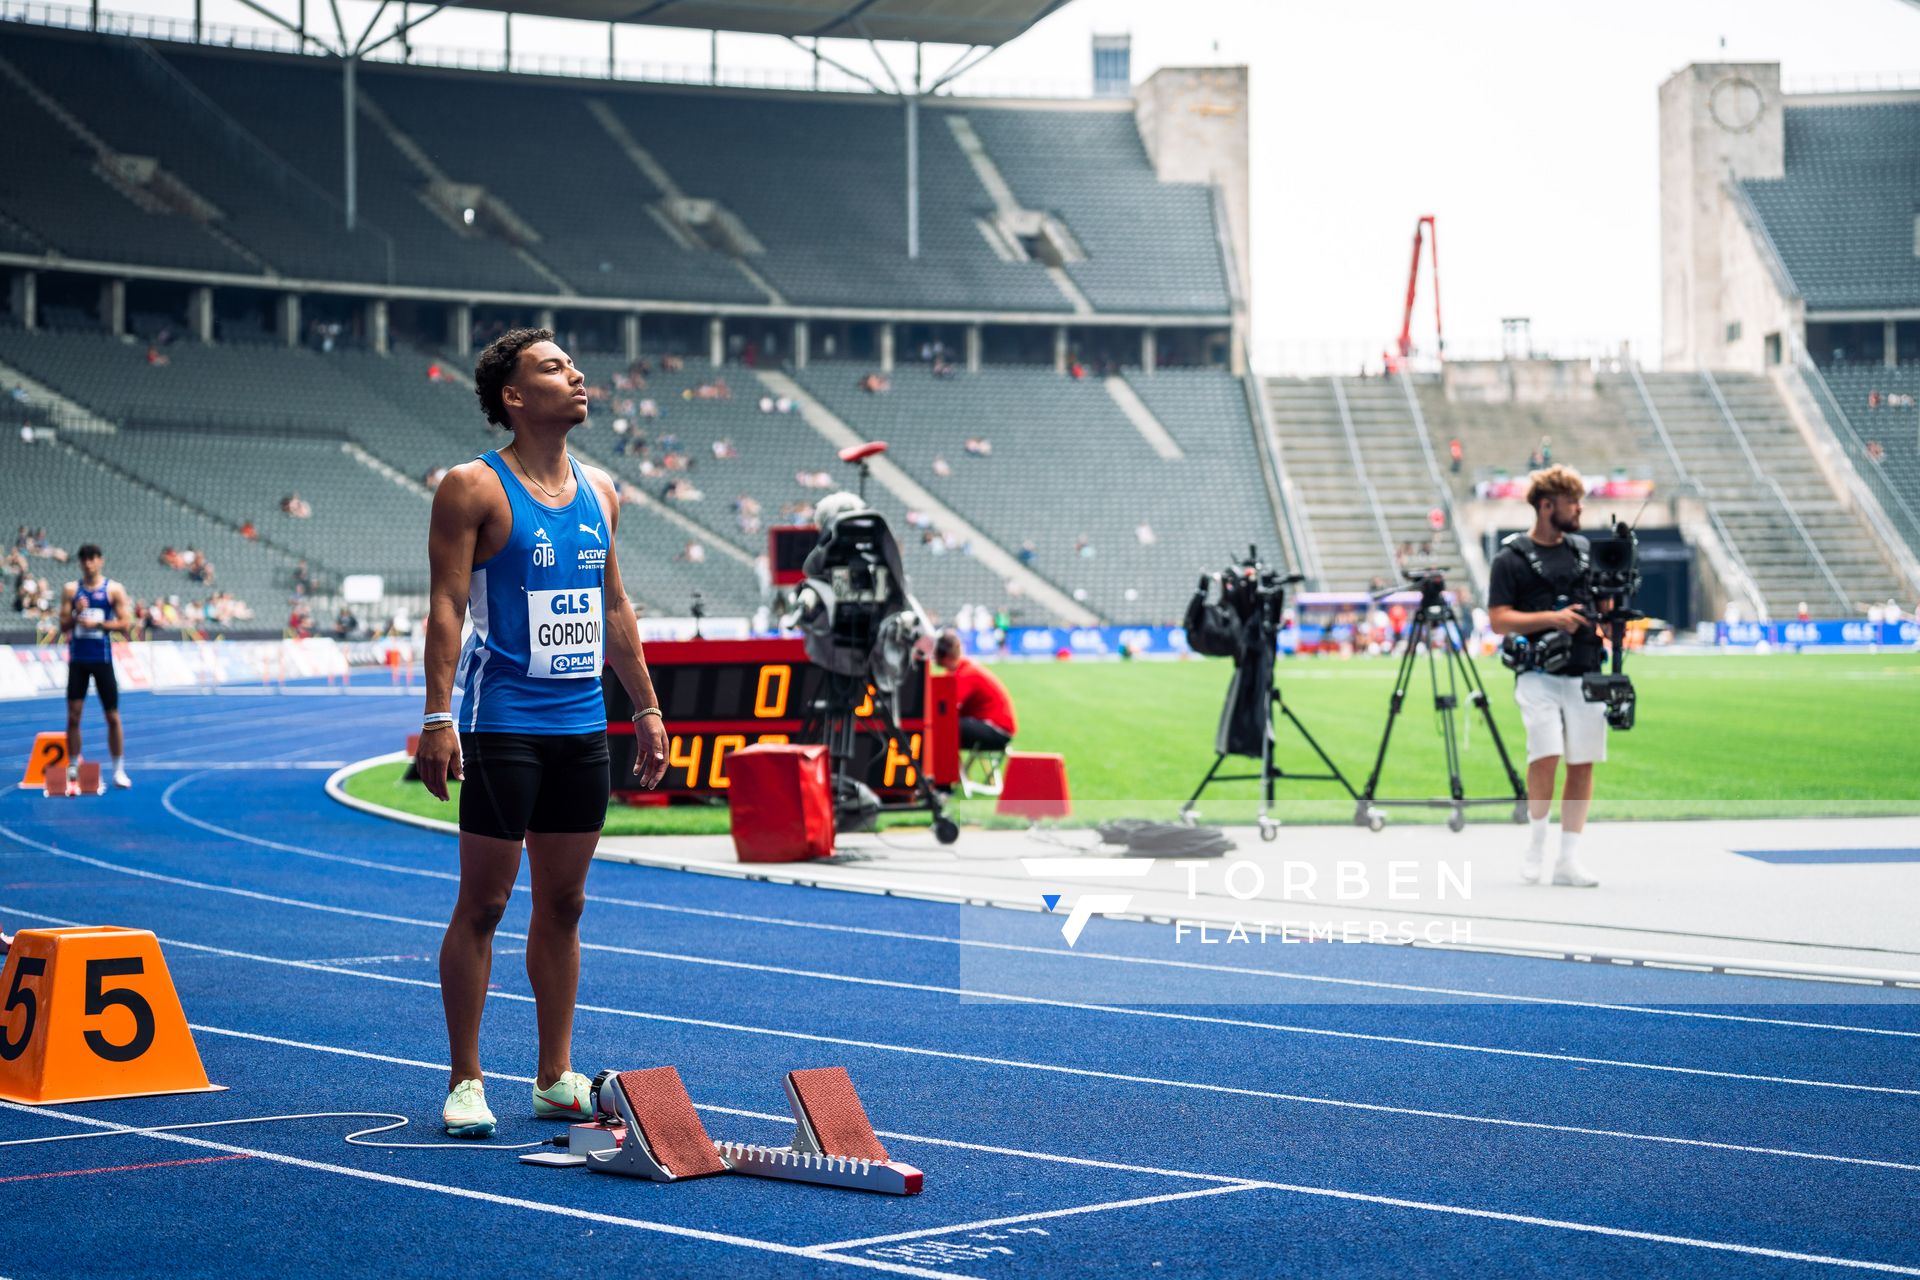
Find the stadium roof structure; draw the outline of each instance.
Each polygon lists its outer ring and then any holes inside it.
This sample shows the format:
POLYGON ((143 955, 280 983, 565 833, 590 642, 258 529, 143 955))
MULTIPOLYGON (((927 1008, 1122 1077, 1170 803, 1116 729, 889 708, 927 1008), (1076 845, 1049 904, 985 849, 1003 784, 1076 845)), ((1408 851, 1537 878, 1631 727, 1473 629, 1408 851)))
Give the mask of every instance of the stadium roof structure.
POLYGON ((469 0, 459 7, 586 21, 679 27, 802 38, 835 38, 998 47, 1015 39, 1070 0, 496 0, 469 0))

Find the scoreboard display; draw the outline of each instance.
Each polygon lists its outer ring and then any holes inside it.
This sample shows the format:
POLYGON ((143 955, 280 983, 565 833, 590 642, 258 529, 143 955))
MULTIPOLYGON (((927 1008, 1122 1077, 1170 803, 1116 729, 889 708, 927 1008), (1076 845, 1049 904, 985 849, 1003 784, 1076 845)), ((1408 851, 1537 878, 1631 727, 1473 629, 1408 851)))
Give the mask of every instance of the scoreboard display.
MULTIPOLYGON (((671 797, 724 796, 730 787, 726 762, 732 752, 753 744, 801 742, 815 703, 822 697, 827 673, 809 662, 799 638, 739 640, 651 641, 643 649, 669 734, 669 768, 657 792, 671 797)), ((897 743, 885 737, 871 688, 856 714, 862 730, 856 739, 853 773, 886 800, 905 799, 917 784, 926 741, 929 698, 926 679, 908 681, 899 694, 900 732, 897 743)), ((610 734, 630 734, 631 707, 616 674, 609 670, 605 678, 610 734)), ((957 741, 957 717, 946 713, 935 720, 952 722, 944 730, 957 741)), ((616 741, 614 753, 617 768, 623 752, 616 741)))

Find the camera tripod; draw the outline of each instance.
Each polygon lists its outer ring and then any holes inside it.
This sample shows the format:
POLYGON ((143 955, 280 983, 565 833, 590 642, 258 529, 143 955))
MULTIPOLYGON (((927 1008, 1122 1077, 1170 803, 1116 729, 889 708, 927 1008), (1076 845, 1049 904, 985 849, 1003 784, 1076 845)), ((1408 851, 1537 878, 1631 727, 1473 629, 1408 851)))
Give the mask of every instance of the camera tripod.
POLYGON ((1356 797, 1355 823, 1379 832, 1385 825, 1384 806, 1450 808, 1447 826, 1456 833, 1464 828, 1466 808, 1478 805, 1511 805, 1515 823, 1528 819, 1525 783, 1515 769, 1492 714, 1486 691, 1469 657, 1457 613, 1444 595, 1445 581, 1439 570, 1407 571, 1407 580, 1420 586, 1421 598, 1404 639, 1405 646, 1374 766, 1363 790, 1356 797), (1379 799, 1377 788, 1394 727, 1412 683, 1419 654, 1425 651, 1435 710, 1440 720, 1450 784, 1448 799, 1379 799), (1467 798, 1460 768, 1460 733, 1455 721, 1463 688, 1468 701, 1480 712, 1512 789, 1510 797, 1467 798), (1441 669, 1446 670, 1446 693, 1441 692, 1441 669), (1445 654, 1436 658, 1436 641, 1445 654))
MULTIPOLYGON (((1247 627, 1257 638, 1241 645, 1236 653, 1236 677, 1228 690, 1219 745, 1229 745, 1230 735, 1226 725, 1240 699, 1239 681, 1265 670, 1266 694, 1260 701, 1261 770, 1255 775, 1220 775, 1219 771, 1230 754, 1251 754, 1218 750, 1213 764, 1179 811, 1179 821, 1191 827, 1198 818, 1195 806, 1207 787, 1217 782, 1260 781, 1264 788, 1257 822, 1263 842, 1277 839, 1279 822, 1271 816, 1278 781, 1336 781, 1357 801, 1358 793, 1283 699, 1275 673, 1275 658, 1286 587, 1302 580, 1298 575, 1281 576, 1260 565, 1256 547, 1249 547, 1246 559, 1236 567, 1251 574, 1238 580, 1253 592, 1245 598, 1247 627), (1330 772, 1322 774, 1287 773, 1275 760, 1275 709, 1299 733, 1330 772)), ((1222 577, 1223 600, 1231 598, 1232 569, 1222 577)), ((1200 587, 1204 593, 1209 579, 1203 577, 1200 587)))
POLYGON ((1285 702, 1276 680, 1271 680, 1268 691, 1261 771, 1255 775, 1220 775, 1219 771, 1229 754, 1221 751, 1206 774, 1180 810, 1179 819, 1184 825, 1193 826, 1199 816, 1195 807, 1203 792, 1212 784, 1242 781, 1259 781, 1263 783, 1263 797, 1257 820, 1261 839, 1269 843, 1277 838, 1280 823, 1269 815, 1275 803, 1275 785, 1281 781, 1336 781, 1358 802, 1360 797, 1351 784, 1285 702), (1288 773, 1275 760, 1275 710, 1300 734, 1330 772, 1323 774, 1288 773))

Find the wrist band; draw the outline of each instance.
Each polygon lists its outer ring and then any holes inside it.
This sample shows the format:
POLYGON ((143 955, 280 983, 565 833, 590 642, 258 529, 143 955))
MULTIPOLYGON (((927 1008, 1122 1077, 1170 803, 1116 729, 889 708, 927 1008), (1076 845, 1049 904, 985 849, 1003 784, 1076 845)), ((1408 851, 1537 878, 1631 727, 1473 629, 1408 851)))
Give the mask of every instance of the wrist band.
POLYGON ((425 713, 423 720, 424 724, 445 723, 452 723, 454 718, 452 712, 433 712, 425 713))
POLYGON ((446 729, 454 728, 452 721, 448 720, 432 721, 424 723, 422 727, 422 733, 446 729))
POLYGON ((636 722, 643 718, 650 716, 664 720, 663 714, 660 708, 656 706, 642 709, 634 713, 633 720, 636 722))

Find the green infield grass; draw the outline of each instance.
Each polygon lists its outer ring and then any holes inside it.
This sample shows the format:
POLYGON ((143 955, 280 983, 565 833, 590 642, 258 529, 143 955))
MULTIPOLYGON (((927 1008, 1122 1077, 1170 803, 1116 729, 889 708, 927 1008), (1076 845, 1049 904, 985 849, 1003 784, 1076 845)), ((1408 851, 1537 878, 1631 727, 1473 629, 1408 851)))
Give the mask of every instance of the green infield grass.
MULTIPOLYGON (((1920 654, 1870 655, 1635 655, 1629 668, 1640 694, 1638 724, 1631 732, 1610 734, 1609 760, 1598 767, 1594 816, 1597 820, 1904 815, 1920 813, 1920 654)), ((1014 697, 1021 725, 1018 749, 1062 753, 1066 758, 1076 823, 1123 817, 1171 819, 1208 767, 1230 663, 1198 661, 1003 663, 994 668, 1014 697)), ((1397 664, 1382 659, 1285 660, 1278 669, 1284 701, 1357 788, 1363 788, 1381 738, 1397 664)), ((1446 797, 1448 784, 1438 719, 1423 661, 1395 727, 1378 794, 1397 799, 1446 797)), ((405 812, 453 820, 458 807, 434 800, 395 763, 358 772, 345 783, 350 795, 405 812)), ((727 810, 702 804, 637 809, 615 805, 607 834, 725 833, 727 810)), ((1335 782, 1281 782, 1274 813, 1287 823, 1350 822, 1355 805, 1335 782)), ((1510 794, 1492 737, 1462 697, 1463 778, 1469 798, 1510 794)), ((1524 773, 1524 736, 1511 698, 1512 676, 1493 658, 1476 662, 1515 768, 1524 773)), ((1257 782, 1211 787, 1198 807, 1203 822, 1251 822, 1257 810, 1257 782)), ((1306 743, 1281 719, 1279 761, 1288 773, 1322 772, 1306 743)), ((993 822, 991 800, 958 803, 962 822, 993 822)), ((1391 822, 1441 821, 1444 810, 1394 808, 1391 822)), ((1510 805, 1473 809, 1475 822, 1507 821, 1510 805)), ((1235 758, 1222 772, 1258 772, 1258 761, 1235 758)))

